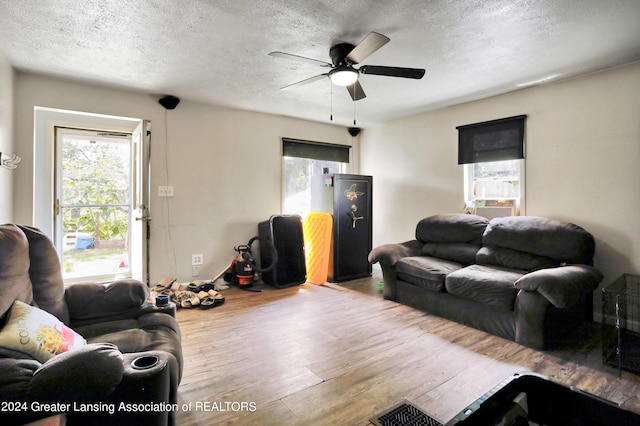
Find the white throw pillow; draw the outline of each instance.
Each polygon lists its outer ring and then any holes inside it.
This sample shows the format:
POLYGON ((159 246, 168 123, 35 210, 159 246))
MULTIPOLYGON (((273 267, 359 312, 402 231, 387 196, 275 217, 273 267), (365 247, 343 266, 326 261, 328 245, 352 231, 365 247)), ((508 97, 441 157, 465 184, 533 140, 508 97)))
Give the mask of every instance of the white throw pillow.
POLYGON ((26 354, 43 363, 58 354, 72 350, 86 345, 86 340, 80 335, 68 327, 61 321, 54 316, 47 312, 19 301, 15 301, 8 312, 8 318, 0 333, 0 346, 9 349, 26 354))

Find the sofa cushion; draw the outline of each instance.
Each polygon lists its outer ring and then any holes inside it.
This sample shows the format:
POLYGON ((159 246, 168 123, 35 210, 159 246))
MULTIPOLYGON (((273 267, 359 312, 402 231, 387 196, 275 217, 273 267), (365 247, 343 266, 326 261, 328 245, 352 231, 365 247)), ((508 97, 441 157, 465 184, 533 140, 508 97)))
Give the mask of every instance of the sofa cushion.
POLYGON ((559 266, 559 262, 550 258, 510 249, 497 247, 490 247, 484 246, 476 254, 476 263, 480 264, 501 266, 509 268, 519 269, 529 271, 533 271, 545 268, 550 268, 559 266))
POLYGON ((450 213, 431 216, 423 219, 417 224, 416 231, 416 239, 423 242, 450 243, 473 243, 479 246, 485 229, 489 222, 486 218, 480 216, 458 213, 450 213))
POLYGON ((181 335, 179 326, 175 318, 162 313, 149 313, 134 319, 126 319, 109 321, 76 327, 76 331, 80 333, 91 343, 102 343, 106 342, 115 344, 122 353, 128 353, 149 350, 163 350, 174 353, 174 346, 179 348, 181 335))
POLYGON ((451 294, 472 301, 501 309, 513 310, 516 296, 519 290, 513 285, 518 279, 524 275, 524 271, 496 266, 478 265, 472 265, 453 272, 446 277, 445 284, 446 291, 451 294))
POLYGON ((552 258, 560 262, 592 265, 595 248, 595 241, 592 235, 578 225, 546 218, 530 216, 512 216, 512 217, 493 218, 487 227, 483 237, 483 246, 501 247, 552 258))
POLYGON ((76 330, 86 338, 88 343, 113 343, 124 354, 152 351, 165 351, 174 357, 172 371, 180 378, 182 374, 183 362, 181 343, 181 335, 179 325, 175 318, 163 313, 149 313, 141 316, 136 319, 127 319, 108 321, 76 327, 76 330))
POLYGON ((466 243, 438 243, 428 242, 423 245, 421 252, 422 255, 435 257, 452 261, 467 265, 475 264, 476 254, 479 248, 477 245, 466 243))
POLYGON ((445 260, 427 256, 414 256, 400 259, 396 264, 397 275, 399 279, 432 291, 442 291, 444 287, 444 281, 447 275, 463 267, 461 264, 445 260))

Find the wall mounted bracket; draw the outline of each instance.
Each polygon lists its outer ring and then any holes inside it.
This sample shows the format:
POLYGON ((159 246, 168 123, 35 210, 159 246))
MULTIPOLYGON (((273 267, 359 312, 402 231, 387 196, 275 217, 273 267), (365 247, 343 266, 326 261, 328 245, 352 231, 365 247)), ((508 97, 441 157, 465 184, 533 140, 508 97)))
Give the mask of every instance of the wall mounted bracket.
POLYGON ((16 155, 9 155, 5 153, 0 152, 0 166, 9 169, 9 170, 13 170, 17 168, 17 164, 21 162, 21 157, 20 157, 16 155))

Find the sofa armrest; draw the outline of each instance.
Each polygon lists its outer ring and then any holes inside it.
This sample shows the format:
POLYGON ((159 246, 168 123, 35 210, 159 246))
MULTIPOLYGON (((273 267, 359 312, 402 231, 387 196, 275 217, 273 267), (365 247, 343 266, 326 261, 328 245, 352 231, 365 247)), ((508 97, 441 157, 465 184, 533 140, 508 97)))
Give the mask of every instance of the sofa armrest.
POLYGON ((373 264, 379 262, 383 265, 394 266, 398 260, 405 257, 416 256, 420 255, 423 243, 417 240, 412 240, 401 243, 381 245, 375 248, 369 253, 368 258, 369 262, 373 264))
POLYGON ((65 295, 71 321, 75 322, 96 319, 106 319, 120 316, 125 313, 142 309, 149 296, 149 288, 139 280, 127 279, 104 284, 90 283, 73 285, 67 288, 65 295))
POLYGON ((583 291, 594 290, 599 284, 604 276, 596 269, 587 265, 570 265, 554 268, 542 269, 526 274, 516 281, 515 286, 519 289, 532 292, 538 292, 551 302, 555 307, 562 308, 566 308, 572 306, 577 303, 583 291))
POLYGON ((112 392, 122 380, 124 371, 123 356, 115 345, 106 343, 92 344, 57 355, 44 363, 33 360, 5 358, 0 360, 0 400, 16 403, 16 409, 9 413, 0 413, 0 419, 6 415, 9 423, 23 423, 58 413, 58 412, 33 410, 33 403, 61 403, 55 406, 61 412, 69 411, 70 404, 76 401, 96 402, 101 400, 112 392))
POLYGON ((46 362, 34 373, 29 386, 29 392, 32 399, 43 401, 74 401, 78 400, 91 401, 98 401, 112 392, 122 379, 124 370, 123 361, 123 356, 114 344, 107 343, 90 344, 89 345, 57 355, 46 362))

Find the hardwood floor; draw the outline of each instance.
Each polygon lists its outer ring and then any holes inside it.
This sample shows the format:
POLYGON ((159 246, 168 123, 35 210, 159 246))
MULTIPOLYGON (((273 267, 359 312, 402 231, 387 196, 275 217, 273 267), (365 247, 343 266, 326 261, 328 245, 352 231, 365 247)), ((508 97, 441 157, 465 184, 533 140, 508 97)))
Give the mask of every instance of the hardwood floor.
POLYGON ((619 378, 617 369, 602 364, 598 329, 589 327, 582 331, 577 344, 545 352, 534 351, 520 345, 384 299, 378 289, 380 276, 345 283, 320 286, 306 284, 285 289, 268 288, 258 293, 233 288, 225 291, 226 304, 209 310, 179 310, 176 314, 182 328, 185 368, 179 391, 180 410, 177 414, 177 425, 239 424, 244 425, 369 425, 368 419, 403 399, 408 399, 444 424, 467 405, 515 372, 534 371, 560 382, 595 394, 640 413, 640 376, 623 371, 619 378))

